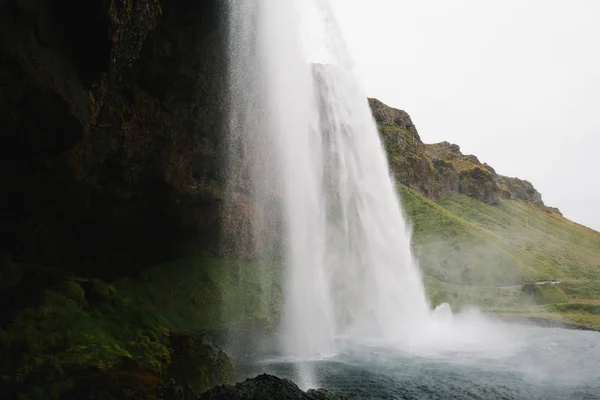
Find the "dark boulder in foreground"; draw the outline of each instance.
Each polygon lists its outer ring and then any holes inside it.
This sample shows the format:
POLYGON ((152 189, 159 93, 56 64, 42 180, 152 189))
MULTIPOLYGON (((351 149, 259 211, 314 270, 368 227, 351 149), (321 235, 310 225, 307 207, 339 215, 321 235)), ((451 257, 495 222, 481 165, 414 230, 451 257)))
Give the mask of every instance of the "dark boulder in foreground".
POLYGON ((171 363, 167 372, 168 379, 165 398, 182 399, 195 399, 200 394, 217 385, 235 382, 235 368, 226 353, 207 335, 203 333, 192 335, 171 335, 171 343, 173 350, 171 363))
POLYGON ((251 400, 274 399, 324 400, 343 400, 348 398, 335 395, 323 389, 311 389, 304 393, 296 384, 286 379, 282 379, 268 374, 263 374, 253 378, 247 379, 243 382, 231 385, 218 386, 201 395, 199 399, 206 400, 251 400))

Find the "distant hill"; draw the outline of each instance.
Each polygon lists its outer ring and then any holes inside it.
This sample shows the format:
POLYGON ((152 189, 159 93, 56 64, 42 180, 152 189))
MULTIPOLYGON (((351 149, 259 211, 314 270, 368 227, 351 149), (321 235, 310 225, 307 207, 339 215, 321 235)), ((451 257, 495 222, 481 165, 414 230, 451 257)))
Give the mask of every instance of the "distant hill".
POLYGON ((463 155, 458 145, 445 142, 433 144, 423 143, 407 112, 391 108, 376 99, 368 99, 388 156, 391 170, 397 181, 406 212, 413 228, 413 245, 433 303, 450 302, 455 308, 467 304, 476 305, 490 311, 551 318, 600 328, 600 233, 566 219, 558 209, 545 205, 540 194, 529 181, 498 175, 493 168, 472 155, 463 155))

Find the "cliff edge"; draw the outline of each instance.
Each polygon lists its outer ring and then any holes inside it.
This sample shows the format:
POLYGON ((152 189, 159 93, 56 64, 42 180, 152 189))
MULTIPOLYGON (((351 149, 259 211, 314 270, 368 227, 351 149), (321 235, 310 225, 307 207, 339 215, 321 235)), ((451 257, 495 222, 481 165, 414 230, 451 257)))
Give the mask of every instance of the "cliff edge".
POLYGON ((463 194, 491 205, 497 205, 501 199, 518 199, 532 204, 549 213, 561 213, 558 209, 545 206, 541 195, 529 181, 500 175, 489 165, 481 162, 476 156, 463 154, 459 146, 445 141, 433 144, 423 143, 409 115, 404 111, 392 108, 374 98, 370 98, 369 103, 390 163, 390 168, 397 181, 434 201, 459 194, 463 194))

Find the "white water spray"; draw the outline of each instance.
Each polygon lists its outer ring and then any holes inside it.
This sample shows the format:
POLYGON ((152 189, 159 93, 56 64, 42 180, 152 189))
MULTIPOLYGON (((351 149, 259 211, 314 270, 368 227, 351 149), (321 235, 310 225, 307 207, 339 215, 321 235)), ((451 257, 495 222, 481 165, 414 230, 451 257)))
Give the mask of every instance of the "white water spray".
POLYGON ((264 193, 274 194, 281 206, 285 240, 286 300, 282 330, 284 352, 297 360, 308 360, 334 354, 336 336, 366 342, 402 343, 414 348, 423 347, 425 342, 446 346, 456 335, 465 338, 478 333, 465 327, 449 332, 447 326, 456 323, 450 311, 443 307, 432 314, 429 309, 420 272, 411 252, 410 233, 365 94, 357 83, 353 65, 327 0, 282 1, 278 0, 230 0, 230 86, 232 102, 231 127, 236 130, 235 137, 254 153, 250 157, 257 166, 251 167, 256 199, 266 199, 264 193), (307 28, 322 31, 319 53, 328 64, 311 64, 306 55, 307 28))
POLYGON ((237 131, 244 131, 243 141, 256 141, 257 134, 267 139, 260 142, 271 149, 259 149, 261 153, 276 154, 269 167, 261 170, 265 176, 252 176, 260 182, 281 182, 281 188, 262 188, 263 192, 279 190, 283 204, 286 242, 286 306, 283 325, 288 353, 300 358, 311 358, 333 353, 335 335, 342 335, 397 338, 408 334, 428 316, 428 309, 419 271, 410 252, 410 237, 365 93, 358 86, 351 61, 327 2, 314 1, 312 26, 318 24, 326 41, 323 47, 330 62, 326 65, 311 65, 302 46, 300 10, 307 2, 257 0, 243 2, 231 1, 231 35, 233 46, 230 62, 232 72, 231 87, 237 131))

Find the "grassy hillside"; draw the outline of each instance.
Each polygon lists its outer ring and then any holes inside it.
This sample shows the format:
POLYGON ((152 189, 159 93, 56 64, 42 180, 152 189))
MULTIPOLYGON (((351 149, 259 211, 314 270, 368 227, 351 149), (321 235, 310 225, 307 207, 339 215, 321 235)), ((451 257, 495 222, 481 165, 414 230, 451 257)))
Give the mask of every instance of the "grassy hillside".
POLYGON ((487 311, 548 318, 600 328, 600 233, 570 221, 559 214, 520 200, 502 200, 499 205, 489 205, 465 195, 457 195, 434 202, 403 185, 399 185, 405 209, 413 228, 413 245, 425 277, 427 288, 433 304, 448 301, 455 309, 468 304, 478 306, 487 311), (560 281, 559 284, 536 284, 544 281, 560 281))

